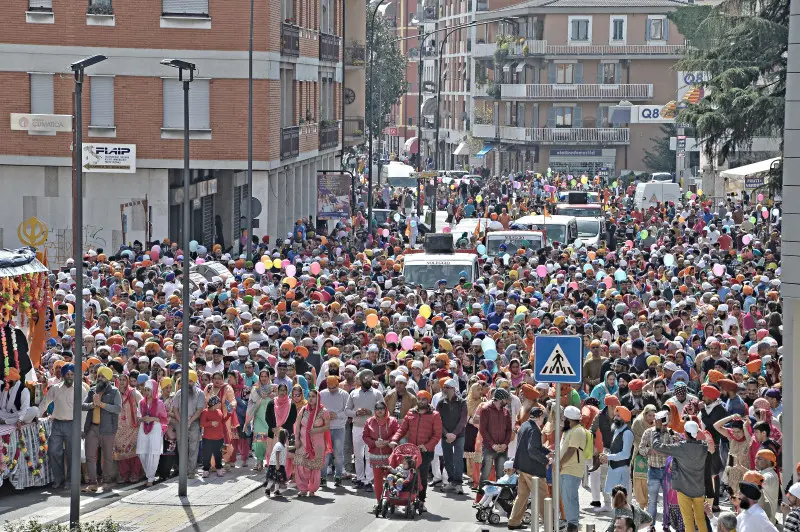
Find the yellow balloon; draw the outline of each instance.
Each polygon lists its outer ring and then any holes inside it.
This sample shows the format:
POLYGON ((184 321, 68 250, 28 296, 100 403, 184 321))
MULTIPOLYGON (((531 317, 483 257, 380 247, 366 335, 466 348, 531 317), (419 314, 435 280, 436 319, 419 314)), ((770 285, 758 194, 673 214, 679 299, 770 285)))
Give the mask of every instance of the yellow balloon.
POLYGON ((524 306, 518 306, 515 312, 517 315, 520 314, 527 313, 528 311, 528 309, 524 306))
POLYGON ((432 310, 430 306, 426 304, 421 306, 419 312, 425 319, 431 318, 430 317, 432 313, 432 310))
POLYGON ((587 184, 588 183, 588 179, 587 176, 583 176, 581 179, 581 183, 583 184, 587 184))
POLYGON ((271 259, 267 257, 268 258, 263 259, 262 262, 266 269, 270 269, 273 268, 273 263, 271 259))
POLYGON ((698 189, 697 192, 698 195, 701 196, 703 195, 703 193, 702 189, 698 189))
POLYGON ((479 204, 482 200, 482 196, 481 195, 477 195, 476 198, 476 200, 479 204))

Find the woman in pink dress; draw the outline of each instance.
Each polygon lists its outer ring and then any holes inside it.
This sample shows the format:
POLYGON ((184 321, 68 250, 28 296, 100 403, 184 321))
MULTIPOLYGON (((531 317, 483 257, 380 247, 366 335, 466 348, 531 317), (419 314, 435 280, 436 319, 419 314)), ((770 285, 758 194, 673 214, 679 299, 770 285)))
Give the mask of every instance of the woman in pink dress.
POLYGON ((321 485, 321 472, 324 467, 326 446, 326 435, 330 427, 330 416, 319 400, 319 393, 313 389, 309 394, 307 405, 302 408, 295 426, 295 438, 296 446, 294 462, 295 479, 300 497, 314 495, 321 485))

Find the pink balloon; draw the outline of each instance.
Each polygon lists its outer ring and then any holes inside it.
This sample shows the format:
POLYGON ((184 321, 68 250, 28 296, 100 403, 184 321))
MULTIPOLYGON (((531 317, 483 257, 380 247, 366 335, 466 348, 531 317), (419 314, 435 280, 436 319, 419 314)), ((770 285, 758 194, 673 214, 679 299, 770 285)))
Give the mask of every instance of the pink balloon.
POLYGON ((310 271, 312 275, 317 275, 321 272, 321 267, 319 263, 317 262, 313 262, 310 267, 310 271))
POLYGON ((389 229, 384 228, 382 232, 382 236, 385 238, 389 236, 389 229))
POLYGON ((712 273, 713 272, 715 276, 720 277, 725 273, 725 268, 723 265, 719 264, 715 264, 712 269, 712 273))
POLYGON ((397 333, 394 332, 390 332, 386 334, 385 339, 386 343, 397 343, 399 338, 398 337, 397 333))
POLYGON ((286 275, 289 277, 295 277, 296 272, 297 274, 297 270, 296 268, 293 264, 289 264, 285 269, 286 275))
POLYGON ((401 347, 405 350, 407 351, 412 349, 415 342, 414 341, 413 337, 407 336, 402 339, 401 343, 401 347))
POLYGON ((544 278, 547 274, 547 269, 545 265, 540 265, 536 267, 536 272, 539 277, 544 278))
POLYGON ((612 287, 614 282, 612 277, 608 276, 604 278, 603 279, 602 281, 606 288, 610 288, 612 287))
POLYGON ((420 327, 424 327, 426 323, 426 319, 421 314, 416 316, 415 323, 420 327))
POLYGON ((769 210, 765 208, 761 212, 762 218, 766 219, 769 218, 769 210))
POLYGON ((762 202, 764 199, 764 195, 762 194, 758 194, 757 199, 758 202, 762 202))
POLYGON ((747 234, 743 236, 742 239, 743 244, 748 245, 752 240, 752 236, 748 234, 747 234))
POLYGON ((153 261, 157 261, 159 259, 160 253, 158 250, 154 249, 150 251, 150 257, 153 261))
POLYGON ((451 228, 449 226, 445 226, 442 230, 443 233, 451 233, 451 228))
POLYGON ((630 240, 627 240, 626 242, 626 246, 630 248, 633 248, 634 243, 630 240))
POLYGON ((259 274, 264 274, 266 270, 265 265, 261 262, 257 262, 254 267, 255 271, 259 274))
POLYGON ((204 264, 205 260, 202 258, 197 258, 195 262, 197 263, 195 264, 204 264))
POLYGON ((281 267, 285 268, 287 266, 291 263, 290 262, 288 259, 283 259, 283 261, 281 263, 281 267))
POLYGON ((569 283, 568 287, 572 289, 578 289, 578 285, 577 282, 576 282, 572 281, 574 282, 569 283))

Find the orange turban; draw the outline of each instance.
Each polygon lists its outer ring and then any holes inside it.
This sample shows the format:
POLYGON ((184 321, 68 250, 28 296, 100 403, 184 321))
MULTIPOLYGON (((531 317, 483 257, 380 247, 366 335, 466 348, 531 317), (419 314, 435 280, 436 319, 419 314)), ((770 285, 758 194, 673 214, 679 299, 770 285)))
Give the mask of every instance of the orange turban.
POLYGON ((720 396, 720 390, 714 386, 706 385, 702 385, 701 389, 703 397, 707 397, 712 400, 717 400, 720 396))
POLYGON ((423 390, 417 393, 417 398, 420 399, 425 399, 430 402, 432 398, 431 394, 427 391, 423 390))
POLYGON ((627 407, 621 406, 616 407, 616 415, 620 417, 626 423, 630 423, 632 416, 631 411, 627 407))
POLYGON ((7 371, 7 377, 6 375, 7 380, 14 381, 18 381, 21 379, 19 370, 17 368, 13 367, 9 367, 7 371))
POLYGON ((760 487, 762 486, 765 479, 763 475, 756 471, 750 470, 745 473, 743 477, 743 482, 750 482, 760 487))
POLYGON ((620 404, 620 399, 616 396, 615 395, 607 394, 604 399, 604 404, 607 406, 619 407, 621 403, 620 404))
POLYGON ((723 379, 725 377, 723 373, 717 370, 716 370, 711 369, 708 373, 708 381, 711 383, 716 383, 723 379))
POLYGON ((773 465, 777 463, 777 459, 773 451, 768 449, 762 449, 758 451, 756 456, 764 459, 768 460, 773 463, 773 465))
POLYGON ((760 372, 762 364, 761 359, 756 359, 758 360, 753 360, 747 363, 746 367, 749 373, 756 373, 760 372))
POLYGON ((539 394, 535 387, 526 383, 521 386, 521 392, 524 398, 529 400, 534 401, 539 398, 539 394))
POLYGON ((328 376, 326 379, 326 383, 328 388, 332 388, 339 385, 339 378, 336 376, 328 376))

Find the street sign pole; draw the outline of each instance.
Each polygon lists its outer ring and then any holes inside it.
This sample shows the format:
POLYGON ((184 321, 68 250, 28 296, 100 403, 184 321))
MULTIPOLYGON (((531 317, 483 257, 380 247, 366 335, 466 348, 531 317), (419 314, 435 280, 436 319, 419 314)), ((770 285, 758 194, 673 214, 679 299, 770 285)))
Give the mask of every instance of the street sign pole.
POLYGON ((561 383, 556 383, 555 418, 554 446, 555 454, 554 467, 552 475, 553 499, 553 505, 554 517, 553 515, 554 530, 559 530, 560 508, 560 467, 561 463, 560 450, 561 428, 561 383))

